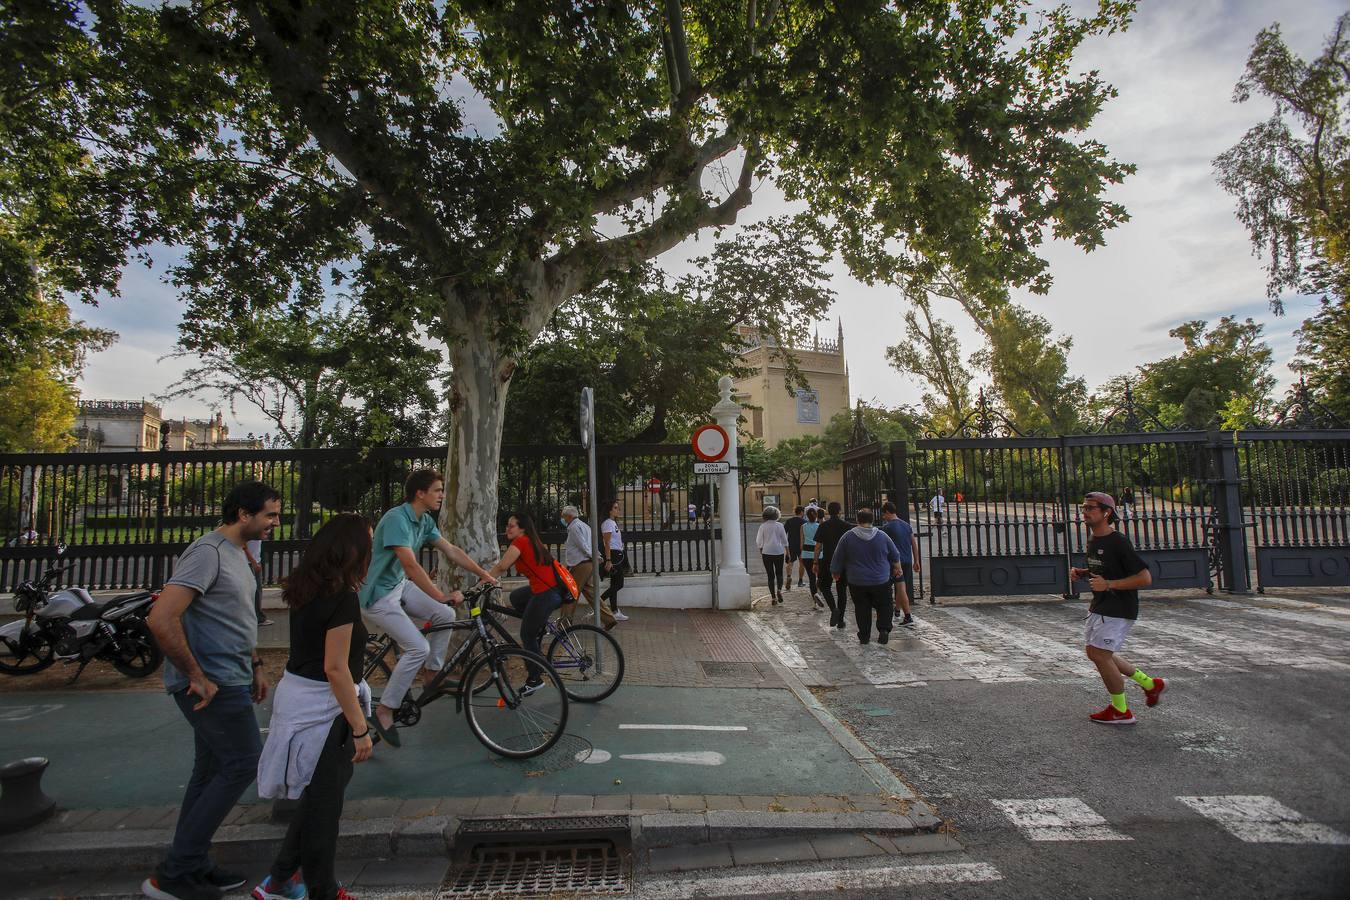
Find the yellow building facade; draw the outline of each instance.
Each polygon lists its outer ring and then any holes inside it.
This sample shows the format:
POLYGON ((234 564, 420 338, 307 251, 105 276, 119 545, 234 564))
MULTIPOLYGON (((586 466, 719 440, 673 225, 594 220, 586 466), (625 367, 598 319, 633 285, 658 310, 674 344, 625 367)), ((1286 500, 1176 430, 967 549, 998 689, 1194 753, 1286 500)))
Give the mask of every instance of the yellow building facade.
MULTIPOLYGON (((822 339, 817 335, 807 345, 789 348, 810 388, 790 391, 785 384, 786 370, 783 349, 759 335, 754 329, 743 327, 738 331, 746 343, 741 358, 746 366, 756 369, 753 375, 734 382, 735 397, 745 408, 742 435, 764 440, 769 447, 775 447, 784 439, 809 435, 822 436, 832 416, 850 408, 849 374, 845 359, 843 330, 840 323, 837 339, 822 339)), ((784 508, 789 515, 798 498, 791 483, 749 485, 746 495, 746 515, 756 515, 770 502, 784 508)), ((821 472, 801 489, 802 504, 815 496, 823 506, 827 500, 843 500, 842 471, 836 470, 821 472)))

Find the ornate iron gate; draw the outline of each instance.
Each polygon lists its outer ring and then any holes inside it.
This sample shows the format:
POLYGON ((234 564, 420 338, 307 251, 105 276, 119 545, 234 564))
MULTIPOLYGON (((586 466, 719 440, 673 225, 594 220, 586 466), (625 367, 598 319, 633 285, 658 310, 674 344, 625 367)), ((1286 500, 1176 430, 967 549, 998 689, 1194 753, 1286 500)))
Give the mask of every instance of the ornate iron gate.
POLYGON ((1236 434, 1245 485, 1244 500, 1253 535, 1258 591, 1270 587, 1319 587, 1350 584, 1350 428, 1294 431, 1243 431, 1236 434))
POLYGON ((1206 432, 1062 436, 1057 438, 999 437, 930 439, 917 442, 914 503, 930 532, 930 575, 934 596, 1063 593, 1086 587, 1069 584, 1069 569, 1086 544, 1076 505, 1087 491, 1106 490, 1120 502, 1120 528, 1152 568, 1155 588, 1212 587, 1213 538, 1216 521, 1209 436, 1206 432), (939 514, 932 499, 940 489, 944 500, 939 514))

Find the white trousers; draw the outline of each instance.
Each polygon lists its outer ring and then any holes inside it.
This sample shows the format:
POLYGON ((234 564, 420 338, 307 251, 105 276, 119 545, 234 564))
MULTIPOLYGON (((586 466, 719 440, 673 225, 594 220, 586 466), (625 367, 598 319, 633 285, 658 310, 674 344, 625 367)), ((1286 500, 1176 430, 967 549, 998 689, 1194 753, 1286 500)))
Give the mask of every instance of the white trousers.
POLYGON ((423 636, 420 623, 429 622, 435 625, 447 624, 455 620, 455 612, 450 605, 438 602, 420 589, 410 580, 405 580, 361 613, 368 631, 386 633, 399 645, 400 655, 380 699, 379 704, 397 710, 412 684, 417 671, 424 667, 431 671, 439 670, 444 664, 452 631, 446 630, 423 636))

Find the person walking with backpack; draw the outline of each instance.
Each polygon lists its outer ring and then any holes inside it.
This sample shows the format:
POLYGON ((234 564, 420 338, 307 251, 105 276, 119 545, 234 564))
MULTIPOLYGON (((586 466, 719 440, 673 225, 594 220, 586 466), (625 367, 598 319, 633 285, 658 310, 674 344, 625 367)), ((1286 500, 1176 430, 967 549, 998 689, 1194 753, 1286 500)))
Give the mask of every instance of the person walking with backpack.
POLYGON ((837 578, 847 575, 854 602, 859 644, 869 644, 874 612, 879 643, 887 644, 893 623, 892 579, 902 576, 899 552, 891 538, 879 529, 873 527, 874 517, 870 509, 862 508, 856 514, 857 525, 841 538, 832 553, 830 571, 837 578))
POLYGON ((756 544, 761 554, 762 561, 767 575, 770 593, 773 605, 782 604, 784 572, 784 561, 788 546, 788 538, 785 528, 779 520, 780 513, 777 507, 771 505, 764 508, 762 515, 763 521, 756 534, 756 544))
MULTIPOLYGON (((527 585, 516 588, 509 595, 510 602, 522 619, 520 634, 522 647, 535 653, 541 653, 541 640, 549 618, 563 604, 564 596, 555 562, 545 546, 531 517, 521 511, 509 516, 504 530, 509 544, 501 558, 489 572, 494 579, 502 576, 513 566, 528 579, 527 585)), ((542 673, 536 665, 527 662, 528 676, 523 693, 532 693, 543 685, 542 673)))
POLYGON ((807 507, 805 511, 806 521, 802 528, 802 548, 801 552, 804 565, 809 581, 809 589, 814 608, 818 610, 826 607, 818 592, 818 581, 815 565, 815 536, 819 528, 819 510, 814 507, 807 507))
POLYGON ((843 628, 849 587, 846 572, 843 578, 832 578, 831 569, 832 553, 837 543, 851 526, 842 516, 842 505, 837 501, 830 501, 827 506, 828 518, 820 524, 815 534, 815 565, 818 585, 825 601, 831 612, 830 627, 843 628))
POLYGON ((798 505, 794 510, 794 514, 783 522, 783 526, 787 535, 787 550, 785 556, 785 575, 786 589, 790 590, 792 586, 794 563, 797 570, 797 587, 804 586, 804 564, 801 559, 801 530, 806 521, 804 517, 804 507, 798 505))
POLYGON ((1102 724, 1129 725, 1137 721, 1127 702, 1124 679, 1129 677, 1144 689, 1147 707, 1155 706, 1166 687, 1164 679, 1151 677, 1118 654, 1139 614, 1138 590, 1152 584, 1151 570, 1135 551, 1128 539, 1113 527, 1118 520, 1115 499, 1102 492, 1089 492, 1080 507, 1083 520, 1090 533, 1086 551, 1086 567, 1075 567, 1070 571, 1073 581, 1089 577, 1093 593, 1086 629, 1086 654, 1099 671, 1111 703, 1101 711, 1090 714, 1091 720, 1102 724))

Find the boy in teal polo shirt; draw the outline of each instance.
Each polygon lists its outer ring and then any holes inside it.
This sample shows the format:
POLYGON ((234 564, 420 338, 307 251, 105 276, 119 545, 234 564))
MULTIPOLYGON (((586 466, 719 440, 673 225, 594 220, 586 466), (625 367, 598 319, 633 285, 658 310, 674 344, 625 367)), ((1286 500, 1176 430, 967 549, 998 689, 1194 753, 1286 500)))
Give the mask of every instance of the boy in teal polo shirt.
POLYGON ((443 666, 451 632, 445 629, 425 637, 417 623, 447 624, 454 621, 455 613, 447 604, 459 604, 464 598, 458 590, 444 595, 418 561, 418 554, 424 546, 434 546, 453 563, 474 573, 481 579, 496 583, 488 572, 440 534, 436 518, 445 494, 442 476, 434 470, 417 470, 410 474, 405 484, 405 503, 385 513, 374 531, 371 563, 359 596, 364 623, 371 632, 385 632, 400 646, 401 653, 375 711, 375 726, 382 739, 392 746, 400 745, 393 717, 407 693, 419 668, 425 667, 428 678, 443 666))

